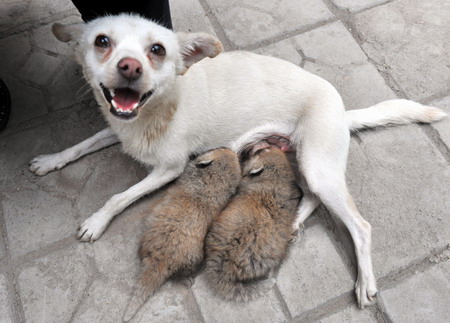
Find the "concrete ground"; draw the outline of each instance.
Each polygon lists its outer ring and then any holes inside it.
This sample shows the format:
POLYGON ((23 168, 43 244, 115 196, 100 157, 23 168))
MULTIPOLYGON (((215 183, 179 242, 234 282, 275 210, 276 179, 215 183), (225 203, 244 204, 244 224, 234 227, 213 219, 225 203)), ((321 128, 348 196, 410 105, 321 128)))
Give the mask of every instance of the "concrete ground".
MULTIPOLYGON (((28 163, 35 155, 56 152, 93 134, 105 126, 77 65, 70 60, 70 47, 52 38, 49 30, 54 22, 69 23, 81 20, 70 1, 34 0, 2 0, 0 8, 0 76, 10 87, 14 106, 8 128, 0 134, 0 322, 120 322, 140 265, 135 252, 150 198, 137 202, 115 219, 101 239, 93 244, 76 242, 76 227, 115 193, 122 191, 145 176, 145 170, 115 146, 84 158, 58 171, 39 178, 28 171, 28 163)), ((266 296, 244 306, 221 301, 211 294, 201 273, 193 280, 167 283, 140 311, 134 322, 450 322, 450 166, 450 118, 432 125, 413 125, 366 131, 353 136, 347 173, 350 189, 362 214, 372 225, 372 252, 375 273, 380 291, 377 305, 360 311, 356 306, 353 290, 356 272, 352 242, 342 224, 321 208, 307 221, 305 228, 279 272, 276 285, 266 296)), ((450 2, 446 0, 304 0, 254 0, 172 0, 171 5, 175 29, 182 31, 205 31, 217 35, 227 50, 243 49, 281 57, 325 78, 338 88, 348 109, 363 108, 383 100, 399 97, 435 105, 450 113, 450 2)))

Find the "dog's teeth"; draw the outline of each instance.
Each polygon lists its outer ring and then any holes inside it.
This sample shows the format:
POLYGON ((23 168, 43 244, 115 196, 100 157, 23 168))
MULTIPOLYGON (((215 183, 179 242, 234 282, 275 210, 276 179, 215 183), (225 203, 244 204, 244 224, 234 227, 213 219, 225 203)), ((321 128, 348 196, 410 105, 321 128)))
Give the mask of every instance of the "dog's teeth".
POLYGON ((136 109, 139 104, 140 103, 135 103, 132 108, 132 110, 136 109))
POLYGON ((115 94, 114 90, 109 89, 111 90, 109 90, 110 92, 111 97, 114 97, 115 95, 115 94))
POLYGON ((111 100, 111 103, 115 109, 118 109, 116 102, 113 100, 111 100))

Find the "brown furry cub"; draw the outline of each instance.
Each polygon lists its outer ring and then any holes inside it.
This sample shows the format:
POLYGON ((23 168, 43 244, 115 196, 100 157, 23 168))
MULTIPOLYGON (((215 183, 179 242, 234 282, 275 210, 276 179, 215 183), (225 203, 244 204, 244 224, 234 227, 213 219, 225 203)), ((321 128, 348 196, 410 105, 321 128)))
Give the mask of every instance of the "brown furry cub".
POLYGON ((241 170, 237 154, 228 149, 220 148, 203 154, 190 162, 184 172, 168 190, 152 211, 154 218, 151 228, 144 234, 140 242, 139 255, 142 260, 144 268, 137 285, 136 289, 124 316, 125 321, 129 321, 149 297, 171 276, 175 274, 186 274, 194 271, 204 259, 204 240, 208 229, 212 221, 226 205, 230 197, 235 193, 241 179, 241 170))
POLYGON ((257 281, 268 277, 269 273, 279 265, 287 253, 288 244, 292 237, 292 226, 301 195, 300 189, 296 186, 293 170, 285 154, 277 148, 271 147, 259 151, 244 164, 243 171, 244 176, 238 189, 238 193, 230 202, 213 224, 206 238, 206 274, 211 287, 216 291, 218 295, 228 300, 247 301, 269 289, 275 283, 272 279, 261 282, 257 281))

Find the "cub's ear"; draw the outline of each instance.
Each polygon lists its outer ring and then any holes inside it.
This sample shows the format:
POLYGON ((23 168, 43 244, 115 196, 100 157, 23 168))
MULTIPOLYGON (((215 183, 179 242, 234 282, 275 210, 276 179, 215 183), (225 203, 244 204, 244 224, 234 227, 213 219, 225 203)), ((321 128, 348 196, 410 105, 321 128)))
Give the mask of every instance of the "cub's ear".
POLYGON ((189 68, 192 65, 197 62, 206 57, 210 57, 211 58, 216 56, 223 51, 223 46, 221 42, 216 38, 208 34, 204 33, 184 33, 180 32, 176 34, 177 36, 180 47, 180 51, 183 59, 185 69, 189 68))
POLYGON ((64 42, 68 42, 73 40, 78 41, 80 38, 83 32, 85 27, 85 23, 80 23, 68 25, 64 25, 59 23, 55 23, 52 27, 52 31, 56 38, 61 41, 64 42))
POLYGON ((249 175, 252 176, 256 176, 261 174, 264 170, 264 166, 260 166, 260 167, 252 169, 251 171, 250 169, 249 175))
POLYGON ((211 165, 213 161, 212 159, 207 159, 209 160, 202 160, 196 163, 196 167, 199 168, 205 168, 210 165, 211 165))

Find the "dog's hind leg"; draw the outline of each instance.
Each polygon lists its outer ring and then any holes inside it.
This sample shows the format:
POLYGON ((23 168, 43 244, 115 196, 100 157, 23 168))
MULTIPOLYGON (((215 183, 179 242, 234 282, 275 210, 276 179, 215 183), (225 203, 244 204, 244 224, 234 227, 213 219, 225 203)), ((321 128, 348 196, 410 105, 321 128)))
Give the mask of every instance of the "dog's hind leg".
POLYGON ((297 232, 302 227, 304 222, 314 211, 320 204, 320 200, 310 191, 308 186, 306 180, 303 175, 299 174, 301 178, 299 184, 303 194, 296 217, 292 226, 293 232, 297 232))
POLYGON ((328 210, 337 216, 345 224, 351 235, 354 242, 358 268, 358 275, 355 287, 355 291, 358 303, 361 308, 374 302, 377 291, 375 278, 373 272, 371 256, 371 225, 361 217, 348 191, 345 179, 345 171, 350 140, 350 135, 345 120, 339 112, 334 115, 332 110, 329 114, 322 113, 308 116, 308 120, 301 125, 301 135, 295 141, 299 143, 297 151, 297 158, 301 173, 304 176, 310 192, 322 202, 328 210))
POLYGON ((30 163, 30 171, 38 175, 44 175, 52 171, 60 169, 69 163, 85 155, 99 150, 106 147, 110 146, 119 142, 119 140, 115 134, 109 127, 89 138, 74 146, 57 153, 37 156, 30 163))
POLYGON ((83 223, 79 228, 78 237, 80 241, 92 242, 98 239, 104 231, 111 220, 128 206, 140 198, 154 191, 175 179, 183 172, 186 162, 181 162, 171 167, 155 167, 148 176, 141 181, 134 185, 124 192, 114 195, 102 208, 87 219, 83 223))

